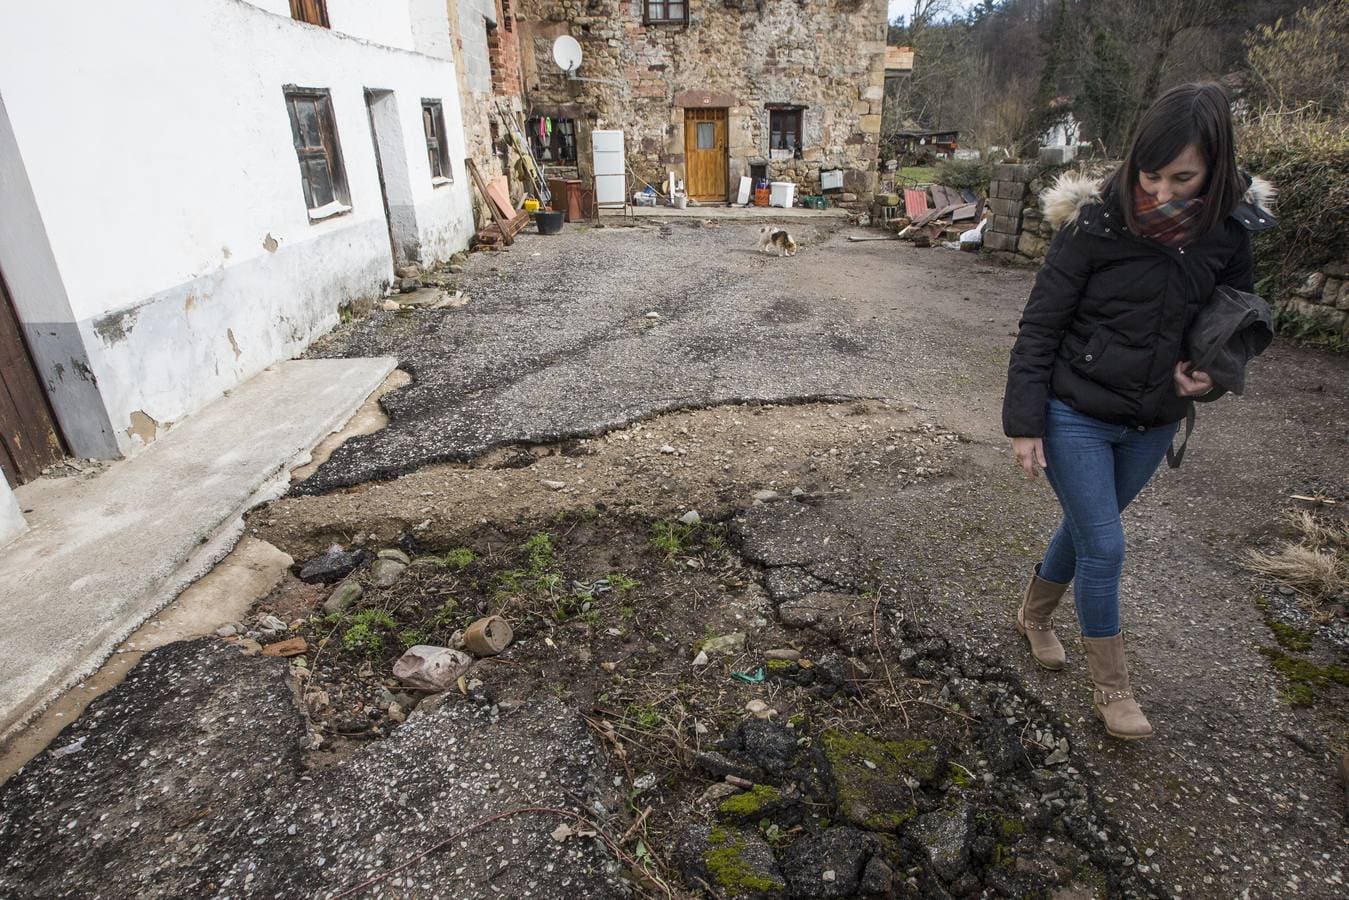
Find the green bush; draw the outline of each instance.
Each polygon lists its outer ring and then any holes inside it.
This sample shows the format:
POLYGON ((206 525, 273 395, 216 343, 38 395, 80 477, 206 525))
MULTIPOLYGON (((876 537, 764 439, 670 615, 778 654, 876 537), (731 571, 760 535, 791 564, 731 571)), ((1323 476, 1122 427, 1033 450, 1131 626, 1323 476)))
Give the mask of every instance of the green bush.
POLYGON ((942 160, 936 167, 934 182, 947 187, 983 192, 988 190, 991 177, 991 166, 979 160, 942 160))
POLYGON ((1319 118, 1303 112, 1289 114, 1270 111, 1256 117, 1243 126, 1240 142, 1240 160, 1246 171, 1266 178, 1279 192, 1274 211, 1281 225, 1256 237, 1257 278, 1265 281, 1271 292, 1267 298, 1275 302, 1299 276, 1327 262, 1349 260, 1349 162, 1349 123, 1319 118))

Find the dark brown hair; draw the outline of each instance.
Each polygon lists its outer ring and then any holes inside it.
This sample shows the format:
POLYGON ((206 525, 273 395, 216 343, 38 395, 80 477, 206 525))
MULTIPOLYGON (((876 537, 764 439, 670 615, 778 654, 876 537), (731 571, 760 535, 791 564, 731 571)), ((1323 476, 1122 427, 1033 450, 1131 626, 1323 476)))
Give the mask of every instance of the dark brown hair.
POLYGON ((1110 179, 1129 228, 1137 234, 1139 226, 1134 214, 1132 197, 1141 171, 1154 172, 1168 165, 1190 145, 1196 146, 1206 162, 1207 170, 1206 183, 1200 194, 1205 201, 1197 226, 1196 235, 1207 234, 1230 214, 1243 197, 1248 183, 1237 168, 1235 135, 1229 100, 1222 87, 1212 82, 1177 85, 1163 93, 1145 112, 1139 122, 1130 147, 1122 163, 1110 179))

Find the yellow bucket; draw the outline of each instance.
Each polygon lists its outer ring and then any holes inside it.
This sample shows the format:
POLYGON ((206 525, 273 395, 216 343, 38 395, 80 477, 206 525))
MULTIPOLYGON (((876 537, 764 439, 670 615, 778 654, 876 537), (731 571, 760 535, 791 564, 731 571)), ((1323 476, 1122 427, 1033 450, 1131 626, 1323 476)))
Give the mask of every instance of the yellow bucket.
POLYGON ((526 212, 533 214, 537 212, 540 206, 538 199, 528 198, 523 201, 523 207, 526 212))

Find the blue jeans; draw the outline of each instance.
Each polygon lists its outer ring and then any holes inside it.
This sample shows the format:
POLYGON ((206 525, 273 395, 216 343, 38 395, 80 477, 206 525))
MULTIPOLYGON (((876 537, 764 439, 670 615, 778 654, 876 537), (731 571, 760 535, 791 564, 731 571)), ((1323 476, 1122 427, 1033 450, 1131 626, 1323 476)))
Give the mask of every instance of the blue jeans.
POLYGON ((1084 637, 1110 637, 1119 633, 1119 586, 1125 555, 1125 542, 1120 513, 1153 476, 1176 432, 1179 423, 1146 429, 1110 424, 1080 413, 1053 397, 1048 402, 1046 431, 1043 441, 1047 465, 1045 473, 1060 502, 1064 517, 1053 535, 1040 568, 1040 577, 1051 582, 1072 583, 1078 622, 1084 637))

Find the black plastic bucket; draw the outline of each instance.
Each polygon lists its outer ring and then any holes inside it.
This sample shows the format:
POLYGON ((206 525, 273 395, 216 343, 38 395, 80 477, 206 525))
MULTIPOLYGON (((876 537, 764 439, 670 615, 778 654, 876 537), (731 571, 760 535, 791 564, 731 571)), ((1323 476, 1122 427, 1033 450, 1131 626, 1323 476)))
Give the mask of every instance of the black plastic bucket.
POLYGON ((561 231, 564 220, 564 211, 548 211, 540 210, 535 216, 538 232, 545 235, 556 234, 561 231))

